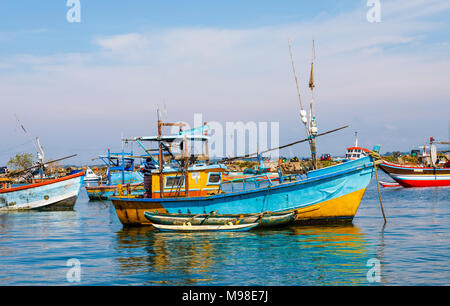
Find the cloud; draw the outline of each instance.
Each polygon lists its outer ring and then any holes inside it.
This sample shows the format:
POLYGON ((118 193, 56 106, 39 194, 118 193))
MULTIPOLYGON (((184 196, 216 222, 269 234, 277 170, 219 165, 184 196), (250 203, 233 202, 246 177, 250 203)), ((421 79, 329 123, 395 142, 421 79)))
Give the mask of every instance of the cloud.
MULTIPOLYGON (((429 18, 449 10, 448 1, 382 1, 382 23, 371 24, 365 19, 367 8, 364 4, 360 9, 332 17, 319 16, 309 21, 244 29, 210 28, 174 28, 92 37, 92 43, 99 48, 91 53, 72 53, 41 56, 30 54, 19 54, 0 60, 0 91, 2 95, 2 110, 3 114, 28 113, 20 116, 48 137, 50 143, 57 134, 60 143, 69 143, 73 138, 87 146, 91 144, 106 147, 113 141, 118 141, 121 132, 131 136, 154 133, 156 105, 168 104, 169 120, 192 120, 193 112, 201 112, 206 121, 280 121, 281 144, 302 137, 304 132, 298 121, 298 103, 286 39, 291 38, 296 68, 300 79, 303 103, 308 105, 310 98, 307 82, 311 58, 311 38, 316 39, 316 107, 321 131, 350 123, 353 129, 359 130, 360 142, 370 144, 381 143, 393 150, 402 150, 432 134, 442 138, 447 132, 450 62, 448 41, 428 38, 449 30, 447 22, 429 18), (400 136, 411 141, 398 143, 400 136), (63 126, 55 131, 55 125, 63 126)), ((327 138, 319 148, 336 154, 352 141, 353 132, 347 131, 344 138, 327 138)), ((9 127, 2 124, 4 130, 9 127)))

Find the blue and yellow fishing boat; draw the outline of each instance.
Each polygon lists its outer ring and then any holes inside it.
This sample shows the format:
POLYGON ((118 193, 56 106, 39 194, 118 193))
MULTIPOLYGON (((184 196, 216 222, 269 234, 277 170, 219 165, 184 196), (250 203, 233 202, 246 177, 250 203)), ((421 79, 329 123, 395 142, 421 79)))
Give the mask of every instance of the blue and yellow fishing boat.
POLYGON ((374 173, 374 160, 370 155, 360 159, 308 172, 306 178, 298 179, 288 176, 280 177, 280 183, 275 184, 267 177, 265 186, 259 181, 253 179, 245 182, 239 191, 224 191, 225 184, 232 184, 232 182, 222 183, 216 194, 207 196, 198 197, 142 198, 118 197, 111 198, 121 223, 128 226, 145 225, 152 225, 144 216, 145 211, 155 211, 163 213, 174 213, 205 214, 213 211, 219 214, 250 214, 268 211, 275 212, 283 212, 296 211, 296 222, 351 221, 355 215, 368 185, 374 173), (257 188, 248 189, 252 185, 257 188))
MULTIPOLYGON (((184 186, 185 193, 179 196, 156 198, 111 197, 121 223, 125 225, 152 225, 144 216, 145 211, 178 214, 207 214, 212 212, 225 215, 253 214, 268 212, 295 212, 296 221, 310 222, 337 221, 351 221, 356 213, 369 183, 375 171, 376 153, 359 159, 328 167, 319 169, 317 159, 316 138, 347 127, 347 126, 323 133, 318 134, 317 122, 313 112, 314 96, 312 96, 309 116, 303 106, 298 91, 301 122, 305 125, 307 138, 293 143, 261 152, 245 155, 246 158, 293 145, 303 142, 309 142, 311 153, 312 170, 306 173, 306 177, 300 176, 284 176, 280 171, 277 184, 266 173, 238 179, 241 188, 238 191, 235 187, 235 180, 221 182, 217 191, 207 196, 190 196, 189 185, 184 186)), ((153 140, 159 141, 159 152, 161 161, 162 145, 161 129, 164 124, 158 119, 158 137, 153 140)), ((312 62, 309 86, 313 94, 314 87, 313 64, 312 62)), ((187 169, 189 154, 184 153, 184 168, 187 169)), ((163 185, 163 173, 160 172, 160 186, 163 185)), ((186 134, 183 148, 186 152, 186 134)), ((379 151, 378 147, 375 152, 379 151)))

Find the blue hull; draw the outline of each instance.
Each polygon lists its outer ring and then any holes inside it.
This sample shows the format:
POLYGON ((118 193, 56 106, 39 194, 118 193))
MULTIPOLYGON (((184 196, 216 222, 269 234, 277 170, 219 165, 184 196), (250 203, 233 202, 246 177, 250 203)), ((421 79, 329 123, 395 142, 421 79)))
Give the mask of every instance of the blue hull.
POLYGON ((322 211, 316 214, 318 218, 353 218, 363 195, 372 177, 374 170, 372 158, 368 156, 357 160, 309 172, 307 179, 279 184, 247 191, 224 193, 205 197, 149 199, 137 198, 111 197, 117 212, 123 224, 135 223, 137 222, 124 220, 120 212, 137 206, 148 211, 155 210, 164 211, 170 213, 178 213, 201 214, 213 212, 220 214, 244 214, 259 213, 267 211, 278 212, 297 210, 304 210, 316 206, 322 211))

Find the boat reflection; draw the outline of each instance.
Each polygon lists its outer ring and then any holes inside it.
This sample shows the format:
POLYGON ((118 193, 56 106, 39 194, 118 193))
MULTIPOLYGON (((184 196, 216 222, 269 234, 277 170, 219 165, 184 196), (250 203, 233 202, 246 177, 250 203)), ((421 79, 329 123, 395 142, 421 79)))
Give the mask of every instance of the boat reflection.
POLYGON ((155 284, 186 285, 207 284, 231 285, 235 283, 243 283, 244 278, 249 284, 268 285, 316 285, 367 284, 366 275, 369 268, 365 265, 370 257, 365 236, 358 227, 350 224, 331 226, 295 226, 279 229, 254 230, 249 232, 205 233, 167 233, 159 232, 149 227, 133 228, 125 228, 117 233, 117 248, 121 256, 117 257, 120 272, 125 275, 145 272, 150 273, 147 282, 155 284))

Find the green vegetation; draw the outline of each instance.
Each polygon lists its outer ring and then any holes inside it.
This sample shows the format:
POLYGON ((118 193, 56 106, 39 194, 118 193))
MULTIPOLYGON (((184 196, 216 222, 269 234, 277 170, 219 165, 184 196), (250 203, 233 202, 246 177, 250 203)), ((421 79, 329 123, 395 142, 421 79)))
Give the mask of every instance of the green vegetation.
POLYGON ((30 168, 33 164, 33 155, 29 153, 24 153, 20 154, 16 154, 16 156, 11 158, 8 162, 7 165, 12 169, 21 171, 30 168))

